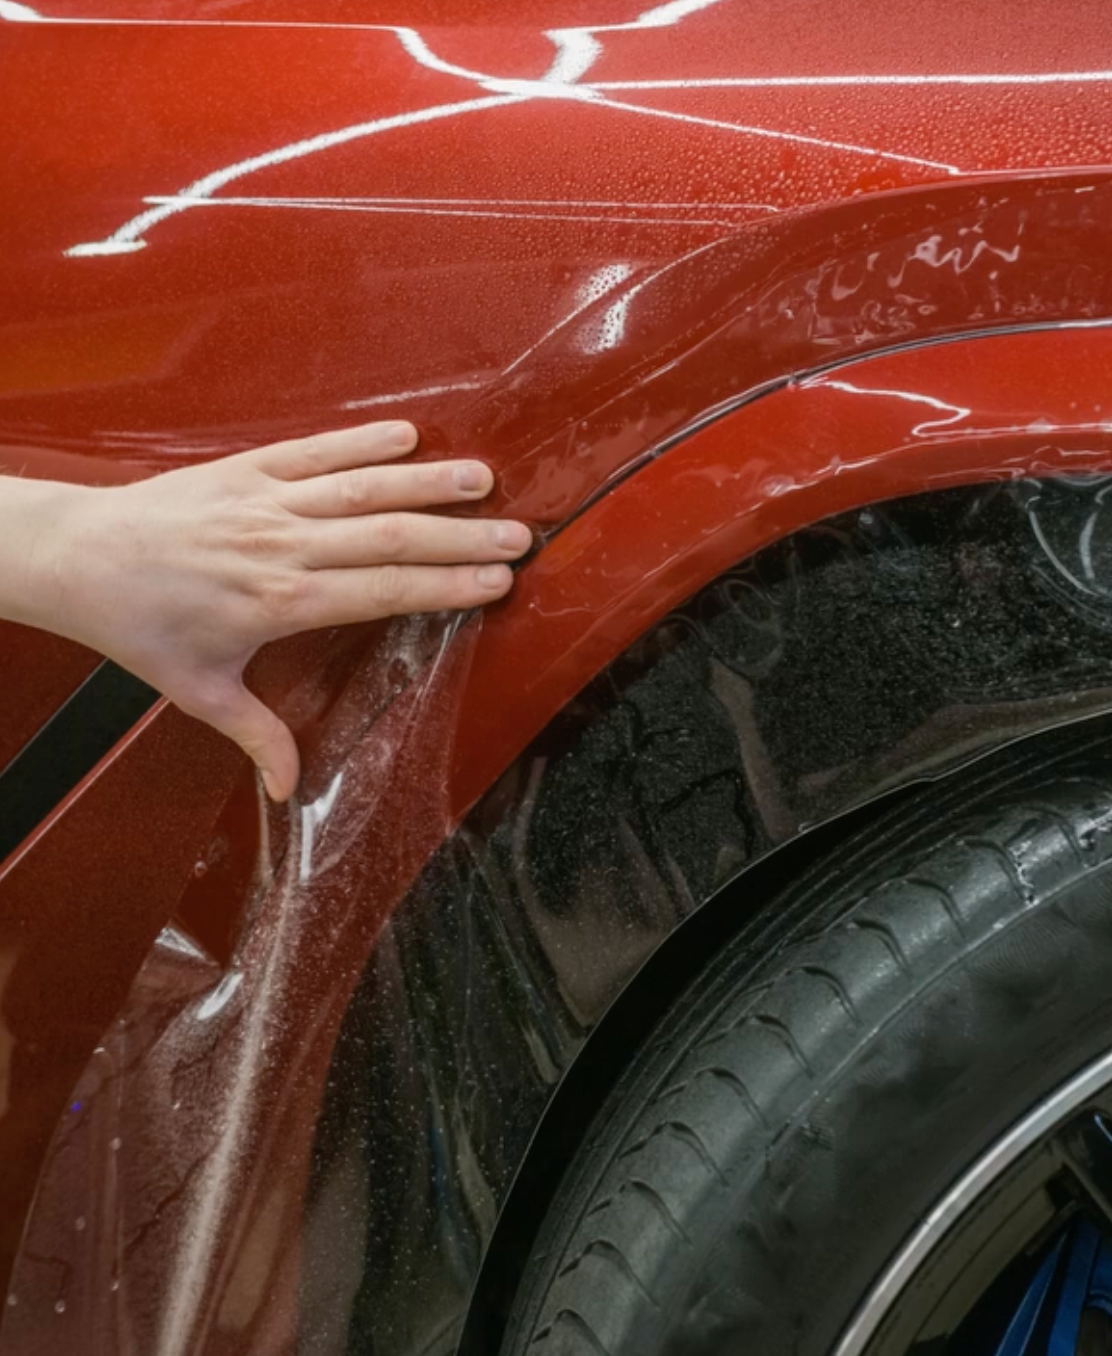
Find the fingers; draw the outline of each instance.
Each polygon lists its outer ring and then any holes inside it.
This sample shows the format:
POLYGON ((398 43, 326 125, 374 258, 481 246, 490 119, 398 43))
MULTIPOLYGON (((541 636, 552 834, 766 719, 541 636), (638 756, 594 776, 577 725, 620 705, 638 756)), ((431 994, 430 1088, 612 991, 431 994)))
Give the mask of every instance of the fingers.
POLYGON ((286 725, 239 681, 229 680, 227 687, 201 703, 190 703, 184 708, 236 742, 259 768, 268 795, 277 802, 286 801, 296 788, 299 776, 299 754, 292 734, 286 725))
POLYGON ((415 450, 418 437, 416 428, 408 422, 380 422, 323 433, 275 444, 247 454, 258 467, 277 479, 296 480, 395 459, 415 450))
POLYGON ((473 520, 418 513, 389 513, 304 524, 299 535, 301 542, 301 562, 313 569, 347 568, 389 564, 445 564, 511 561, 525 554, 532 542, 532 534, 524 524, 511 521, 473 520))
POLYGON ((481 461, 457 461, 390 466, 366 465, 296 481, 282 497, 288 509, 304 516, 329 518, 427 507, 479 500, 489 494, 493 484, 493 474, 481 461))
POLYGON ((449 610, 466 610, 489 603, 505 595, 512 585, 512 573, 506 564, 460 565, 389 565, 370 568, 323 571, 315 576, 308 627, 341 625, 388 616, 449 610))

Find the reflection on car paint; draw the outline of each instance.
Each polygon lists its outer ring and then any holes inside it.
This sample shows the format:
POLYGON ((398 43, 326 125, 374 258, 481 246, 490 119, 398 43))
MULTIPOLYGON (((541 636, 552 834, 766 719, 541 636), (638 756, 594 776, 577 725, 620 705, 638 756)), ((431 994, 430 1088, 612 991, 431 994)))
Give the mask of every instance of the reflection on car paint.
MULTIPOLYGON (((387 1351, 419 1351, 429 1332, 413 1330, 417 1315, 451 1338, 520 1146, 544 1103, 535 1074, 523 1075, 513 1100, 498 1102, 517 1130, 498 1130, 500 1112, 480 1091, 501 1077, 467 1053, 468 1083, 432 1088, 440 979, 403 958, 388 922, 398 900, 505 758, 501 750, 524 726, 512 705, 570 658, 581 687, 601 626, 606 645, 621 648, 645 628, 629 592, 635 583, 651 607, 691 589, 675 571, 686 554, 694 580, 709 567, 704 546, 747 556, 739 530, 778 535, 772 525, 745 527, 756 513, 812 492, 877 497, 876 475, 931 450, 930 474, 966 479, 1038 463, 1059 469, 1107 464, 1108 450, 1086 399, 1090 369, 1103 377, 1105 330, 1029 333, 891 355, 796 383, 738 413, 748 426, 744 461, 731 460, 730 418, 674 447, 570 524, 521 573, 513 602, 499 615, 408 620, 330 638, 316 661, 332 679, 286 690, 287 715, 307 701, 320 712, 306 752, 302 805, 262 814, 254 875, 232 874, 244 904, 222 960, 212 945, 191 958, 157 944, 72 1098, 82 1106, 57 1131, 13 1281, 14 1304, 0 1341, 28 1345, 46 1314, 116 1343, 125 1328, 156 1352, 185 1352, 247 1324, 261 1351, 295 1340, 291 1334, 362 1331, 368 1304, 380 1314, 374 1340, 387 1351), (433 1186, 421 1196, 410 1164, 402 1213, 393 1215, 393 1166, 374 1178, 348 1150, 341 1185, 305 1195, 311 1168, 328 1177, 317 1120, 335 1037, 367 957, 400 967, 388 982, 405 1011, 417 1002, 426 1036, 408 1035, 398 1084, 383 1095, 407 1117, 405 1143, 428 1143, 433 1186), (663 475, 671 517, 648 524, 626 500, 663 475), (457 1129, 466 1110, 497 1135, 504 1167, 489 1169, 476 1131, 457 1129), (365 1235, 386 1226, 399 1270, 370 1264, 365 1235), (976 411, 945 439, 921 411, 941 408, 976 411), (80 1217, 101 1222, 75 1240, 66 1221, 80 1199, 80 1217), (769 488, 776 448, 792 454, 777 491, 769 488), (574 554, 600 534, 607 551, 584 556, 581 578, 574 554), (570 561, 577 579, 567 608, 558 605, 570 561), (1027 404, 1055 413, 1032 432, 1027 404), (854 427, 853 450, 838 454, 841 427, 854 427), (912 371, 928 400, 905 400, 912 371), (110 1191, 100 1204, 80 1198, 87 1189, 110 1191), (626 540, 603 525, 619 513, 626 540), (1035 393, 1025 377, 1036 365, 1043 381, 1035 393), (959 395, 975 379, 981 403, 959 395), (104 1288, 107 1267, 121 1284, 104 1288)), ((507 871, 526 892, 514 926, 534 959, 513 965, 533 1018, 524 1041, 550 1089, 610 995, 684 911, 660 886, 629 899, 618 861, 598 863, 592 879, 603 916, 597 931, 531 903, 522 866, 532 813, 523 815, 507 871), (556 955, 568 962, 557 989, 571 1017, 546 1015, 544 973, 556 955), (606 888, 619 890, 617 913, 606 917, 606 888)), ((795 795, 785 796, 775 746, 754 741, 743 750, 745 783, 769 842, 900 779, 899 768, 839 754, 795 795)), ((942 749, 963 751, 1109 704, 1100 652, 1079 641, 1070 651, 1081 665, 1046 678, 1056 693, 970 707, 940 721, 942 749)), ((465 906, 462 950, 448 948, 470 1001, 457 1017, 465 1034, 479 1017, 478 990, 496 982, 465 906)), ((201 857, 176 911, 207 926, 192 896, 220 886, 222 849, 201 857)), ((714 669, 713 700, 742 727, 753 699, 729 668, 714 669)), ((776 616, 760 616, 753 662, 780 646, 776 616)), ((717 865, 726 873, 756 856, 741 838, 722 844, 717 865)), ((827 708, 871 722, 870 703, 849 692, 827 708)), ((994 637, 991 651, 1014 661, 1030 651, 1012 635, 994 637)), ((575 823, 603 826, 596 804, 575 792, 575 823)), ((513 1014, 503 1014, 506 1069, 519 1064, 513 1014)), ((897 732, 896 750, 920 772, 915 731, 897 732)), ((214 841, 244 839, 235 813, 215 825, 214 841)), ((541 836, 556 849, 569 835, 550 819, 541 836)), ((395 1031, 398 1019, 374 1007, 375 1030, 395 1031)), ((1090 507, 1077 535, 1100 541, 1090 507)), ((992 634, 972 615, 957 636, 992 634)), ((1059 514, 1034 513, 1044 540, 1059 514)), ((448 926, 455 908, 438 901, 432 912, 448 926)), ((1017 624, 1037 625, 1039 611, 1022 607, 1017 624)), ((682 741, 660 761, 682 763, 682 741)), ((362 1125, 369 1154, 381 1142, 362 1125)), ((987 542, 1007 542, 999 522, 987 542)), ((985 570, 961 575, 971 588, 985 570)), ((389 1083, 389 1061, 373 1077, 389 1083)))
MULTIPOLYGON (((349 1302, 354 1344, 402 1354, 424 1350, 432 1331, 462 1316, 490 1229, 557 1080, 637 967, 690 913, 732 879, 739 920, 751 909, 740 873, 801 829, 1046 723, 1110 709, 1112 539, 1107 476, 951 491, 854 513, 803 532, 720 578, 656 627, 582 694, 505 774, 435 857, 375 948, 338 1040, 316 1149, 309 1224, 315 1239, 327 1238, 336 1211, 333 1173, 365 1184, 365 1270, 349 1302), (1093 610, 1081 590, 1067 592, 1045 542, 1050 523, 1062 550, 1099 540, 1092 562, 1105 601, 1093 610), (430 1314, 422 1306, 447 1290, 455 1295, 430 1314), (416 1299, 428 1327, 406 1316, 416 1299), (408 1236, 393 1228, 398 1217, 412 1221, 408 1236)), ((302 1285, 310 1327, 328 1278, 309 1261, 302 1285)))
POLYGON ((435 778, 394 780, 410 722, 442 722, 460 646, 446 647, 373 727, 336 733, 344 764, 323 795, 291 816, 285 850, 262 873, 236 953, 225 968, 173 933, 163 935, 73 1097, 77 1107, 56 1139, 12 1290, 15 1301, 0 1349, 17 1350, 57 1306, 104 1338, 143 1333, 137 1350, 192 1352, 211 1319, 213 1264, 233 1238, 235 1255, 275 1265, 279 1238, 296 1223, 302 1241, 298 1309, 269 1312, 255 1341, 288 1343, 295 1327, 326 1351, 361 1343, 390 1356, 450 1348, 501 1202, 559 1075, 639 963, 703 900, 800 828, 1048 722, 1112 708, 1112 543, 1107 476, 954 490, 848 514, 797 535, 722 576, 652 630, 578 698, 507 771, 425 868, 406 902, 386 923, 375 908, 375 865, 350 849, 353 825, 402 800, 409 834, 430 841, 448 830, 435 778), (355 928, 373 948, 350 1004, 332 985, 322 990, 318 1023, 345 1013, 312 1146, 312 1178, 303 1203, 295 1189, 314 1116, 274 1098, 274 1063, 290 1092, 302 1076, 305 1031, 289 1031, 286 1002, 305 970, 336 964, 335 941, 355 928), (247 1181, 255 1203, 244 1218, 226 1213, 247 1181), (98 1285, 110 1256, 116 1289, 98 1285), (161 1145, 157 1174, 142 1146, 161 1145), (170 1272, 148 1259, 174 1253, 170 1272), (360 788, 344 802, 340 778, 360 788), (408 816, 436 821, 429 834, 408 816))
MULTIPOLYGON (((517 598, 485 618, 436 618, 318 639, 299 663, 263 659, 260 683, 298 726, 307 753, 303 802, 276 813, 172 712, 161 712, 63 818, 86 833, 68 874, 55 829, 0 884, 4 1027, 14 1045, 1 1152, 5 1216, 22 1219, 55 1120, 59 1119, 14 1273, 0 1351, 266 1352, 369 1344, 383 1356, 449 1349, 516 1163, 556 1081, 627 975, 716 886, 809 823, 1015 734, 1107 708, 1103 485, 1045 478, 1109 465, 1105 389, 1112 184, 1104 104, 1107 70, 950 70, 864 72, 860 39, 817 74, 752 75, 713 24, 727 4, 601 5, 614 23, 534 30, 540 75, 491 75, 449 55, 467 35, 300 20, 297 4, 232 21, 223 7, 56 2, 41 9, 3 0, 12 146, 41 147, 45 89, 70 87, 77 107, 23 213, 3 222, 0 444, 32 475, 50 454, 148 471, 350 419, 353 410, 420 415, 427 452, 482 451, 500 475, 498 502, 541 528, 546 548, 520 573, 517 598), (88 950, 59 994, 40 985, 66 919, 51 887, 118 921, 127 879, 140 924, 117 923, 129 945, 88 950), (123 786, 198 846, 183 869, 168 832, 161 869, 118 843, 123 786), (128 97, 141 70, 158 90, 108 129, 74 69, 97 69, 109 53, 128 97), (970 341, 966 387, 915 344, 1053 325, 1073 330, 970 341), (864 503, 992 476, 1029 479, 886 509, 864 503), (518 147, 548 138, 562 146, 559 174, 518 147), (920 660, 926 644, 950 668, 932 693, 920 660), (292 59, 308 28, 326 47, 319 65, 292 59), (782 97, 806 89, 814 135, 782 97), (903 123, 886 101, 888 89, 915 91, 903 123), (845 129, 878 125, 891 143, 872 147, 845 129), (988 380, 994 363, 1025 378, 1007 389, 988 380), (280 109, 264 87, 277 65, 285 71, 280 109), (850 508, 857 513, 798 536, 801 525, 850 508), (799 691, 822 670, 826 702, 799 691), (332 87, 340 117, 320 131, 332 87), (222 191, 258 174, 250 197, 222 191), (513 149, 491 161, 486 135, 513 149)), ((1042 60, 1035 15, 1015 59, 1042 60)), ((495 34, 483 67, 508 60, 495 34)))

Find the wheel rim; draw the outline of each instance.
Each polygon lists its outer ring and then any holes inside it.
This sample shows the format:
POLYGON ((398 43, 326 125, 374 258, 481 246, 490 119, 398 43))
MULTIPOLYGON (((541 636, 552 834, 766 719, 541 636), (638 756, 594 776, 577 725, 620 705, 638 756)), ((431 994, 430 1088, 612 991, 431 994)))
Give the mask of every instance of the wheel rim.
POLYGON ((1088 1067, 1050 1095, 980 1158, 924 1220, 862 1304, 833 1356, 1089 1356, 1112 1351, 1112 1053, 1088 1067))

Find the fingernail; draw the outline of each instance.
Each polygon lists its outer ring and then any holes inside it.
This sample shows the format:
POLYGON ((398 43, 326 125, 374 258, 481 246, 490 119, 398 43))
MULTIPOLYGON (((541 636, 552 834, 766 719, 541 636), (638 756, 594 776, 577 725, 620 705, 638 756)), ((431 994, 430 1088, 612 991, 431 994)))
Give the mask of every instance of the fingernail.
POLYGON ((475 492, 486 489, 490 481, 490 475, 486 467, 478 463, 460 463, 454 470, 454 476, 457 486, 462 490, 468 492, 475 492))
POLYGON ((480 587, 491 590, 504 590, 512 578, 508 567, 503 565, 486 565, 478 568, 475 574, 476 581, 480 587))
POLYGON ((497 524, 494 535, 496 543, 502 549, 519 551, 524 552, 531 543, 531 534, 524 524, 513 522, 497 524))
POLYGON ((386 430, 386 436, 391 443, 400 448, 411 448, 416 445, 418 434, 416 429, 411 423, 403 421, 389 423, 386 430))

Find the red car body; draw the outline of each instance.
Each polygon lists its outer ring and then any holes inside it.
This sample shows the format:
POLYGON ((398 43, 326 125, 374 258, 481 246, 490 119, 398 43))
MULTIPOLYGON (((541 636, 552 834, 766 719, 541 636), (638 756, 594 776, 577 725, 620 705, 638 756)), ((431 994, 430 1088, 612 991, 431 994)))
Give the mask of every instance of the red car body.
MULTIPOLYGON (((733 564, 837 512, 946 487, 1112 467, 1112 29, 1102 2, 924 6, 680 0, 568 0, 351 2, 46 0, 36 8, 0 0, 0 462, 10 472, 102 484, 361 419, 404 415, 420 425, 423 455, 481 455, 497 472, 495 508, 530 521, 540 540, 507 601, 479 616, 309 636, 261 655, 254 682, 297 729, 306 760, 301 800, 291 813, 264 810, 239 751, 164 704, 154 706, 64 792, 0 867, 0 1265, 11 1286, 0 1352, 274 1353, 329 1325, 298 1312, 311 1149, 336 1033, 375 940, 432 854, 555 714, 653 624, 733 564), (174 1022, 187 1009, 210 1024, 187 1040, 174 1022)), ((0 637, 0 769, 11 768, 98 663, 78 647, 8 625, 0 637)), ((449 1349, 449 1337, 400 1339, 382 1351, 449 1349)))

